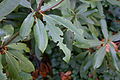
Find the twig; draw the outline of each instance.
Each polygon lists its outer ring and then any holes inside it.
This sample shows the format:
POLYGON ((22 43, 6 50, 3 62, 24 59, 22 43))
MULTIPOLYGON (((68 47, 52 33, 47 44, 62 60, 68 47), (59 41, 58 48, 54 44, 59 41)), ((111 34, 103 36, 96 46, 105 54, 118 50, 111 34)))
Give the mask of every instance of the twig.
POLYGON ((42 4, 44 0, 40 0, 39 5, 37 9, 38 12, 41 8, 42 4))
POLYGON ((16 33, 6 42, 1 46, 4 47, 10 43, 12 41, 19 35, 19 32, 16 33))
POLYGON ((42 13, 43 13, 50 10, 51 9, 57 6, 63 2, 65 0, 61 0, 61 1, 49 8, 45 10, 39 12, 42 13))

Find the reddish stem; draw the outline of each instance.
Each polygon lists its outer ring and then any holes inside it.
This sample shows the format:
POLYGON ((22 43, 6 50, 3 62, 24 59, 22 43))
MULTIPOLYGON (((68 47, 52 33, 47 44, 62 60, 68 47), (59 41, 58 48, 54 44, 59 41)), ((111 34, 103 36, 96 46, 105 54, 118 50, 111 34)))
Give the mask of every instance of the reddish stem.
POLYGON ((38 12, 41 8, 42 4, 44 0, 40 0, 39 5, 37 9, 38 12))
POLYGON ((65 0, 61 0, 61 1, 49 8, 45 10, 39 12, 42 13, 43 13, 50 10, 51 9, 57 6, 63 2, 65 0))

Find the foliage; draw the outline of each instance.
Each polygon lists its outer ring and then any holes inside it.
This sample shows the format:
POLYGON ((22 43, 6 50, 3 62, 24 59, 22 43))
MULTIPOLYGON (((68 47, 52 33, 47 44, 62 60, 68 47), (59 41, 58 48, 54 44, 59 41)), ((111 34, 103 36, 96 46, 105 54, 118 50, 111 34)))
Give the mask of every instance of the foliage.
POLYGON ((0 0, 0 79, 3 80, 41 80, 41 78, 50 80, 72 80, 70 79, 77 80, 119 80, 120 76, 119 74, 120 70, 120 52, 119 48, 120 42, 120 23, 119 19, 120 15, 120 0, 0 0))

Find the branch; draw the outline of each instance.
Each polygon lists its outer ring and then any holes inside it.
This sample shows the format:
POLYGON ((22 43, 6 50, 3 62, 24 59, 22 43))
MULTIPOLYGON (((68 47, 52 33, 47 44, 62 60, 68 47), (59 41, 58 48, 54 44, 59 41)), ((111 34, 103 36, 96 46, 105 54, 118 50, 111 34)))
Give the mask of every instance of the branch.
POLYGON ((2 45, 2 47, 4 47, 14 40, 19 34, 19 32, 18 32, 14 34, 7 42, 2 45))
POLYGON ((65 0, 61 0, 61 1, 49 8, 45 10, 39 12, 43 13, 50 10, 51 9, 57 6, 63 2, 65 0))
POLYGON ((39 5, 37 9, 38 12, 41 8, 42 4, 44 0, 40 0, 39 5))

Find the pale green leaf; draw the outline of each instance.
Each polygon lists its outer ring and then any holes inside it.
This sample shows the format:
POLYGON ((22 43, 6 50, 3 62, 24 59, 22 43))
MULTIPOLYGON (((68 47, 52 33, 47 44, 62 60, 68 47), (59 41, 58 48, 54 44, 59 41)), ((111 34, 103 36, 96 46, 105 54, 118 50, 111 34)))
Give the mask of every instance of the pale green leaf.
POLYGON ((7 37, 9 34, 9 36, 13 35, 14 31, 14 27, 11 25, 6 25, 2 28, 5 32, 7 37))
POLYGON ((3 0, 0 4, 0 17, 3 17, 7 15, 13 11, 19 4, 21 0, 3 0))
POLYGON ((113 5, 115 5, 120 6, 120 1, 116 0, 106 0, 113 5))
POLYGON ((30 13, 23 22, 20 29, 20 35, 23 39, 29 35, 31 31, 31 29, 33 25, 34 21, 34 16, 33 18, 34 13, 30 13))
POLYGON ((36 43, 38 47, 41 51, 43 54, 47 46, 48 42, 48 38, 46 30, 44 26, 44 25, 40 19, 38 19, 37 18, 36 23, 34 27, 34 34, 36 43))
POLYGON ((120 32, 110 37, 110 40, 113 41, 119 41, 120 39, 120 32))
POLYGON ((105 19, 101 19, 100 22, 101 24, 102 32, 106 40, 108 40, 109 34, 108 36, 107 24, 105 19))
POLYGON ((63 36, 63 32, 60 30, 61 29, 57 27, 53 24, 47 24, 46 27, 49 32, 48 33, 52 38, 55 43, 58 41, 61 42, 63 42, 63 38, 59 36, 63 36))
POLYGON ((106 54, 106 46, 102 47, 98 50, 94 56, 95 63, 94 64, 94 69, 99 68, 102 64, 103 61, 106 54))
POLYGON ((20 5, 24 6, 24 7, 32 9, 31 4, 31 3, 26 0, 21 0, 20 5))
POLYGON ((56 24, 58 24, 62 25, 70 30, 76 34, 81 35, 83 34, 83 30, 81 29, 77 29, 77 27, 73 25, 70 21, 62 17, 55 15, 44 15, 44 20, 50 19, 56 22, 56 24))
POLYGON ((102 2, 97 2, 97 6, 99 11, 100 16, 102 16, 104 17, 100 20, 102 32, 104 36, 105 39, 108 40, 109 34, 108 36, 107 23, 104 16, 105 16, 103 11, 103 7, 101 3, 102 2))
POLYGON ((116 53, 114 46, 113 48, 113 44, 110 44, 110 52, 112 56, 113 60, 113 63, 115 67, 119 72, 120 70, 119 68, 120 66, 118 66, 119 60, 117 56, 117 51, 116 53))
POLYGON ((62 50, 65 54, 65 58, 64 56, 63 60, 68 63, 70 59, 71 55, 71 51, 68 49, 66 45, 60 42, 57 44, 60 48, 61 50, 62 48, 62 50))
POLYGON ((97 40, 90 40, 84 39, 83 41, 79 41, 78 43, 78 41, 74 42, 74 45, 80 48, 91 48, 99 46, 103 43, 102 42, 97 40))

